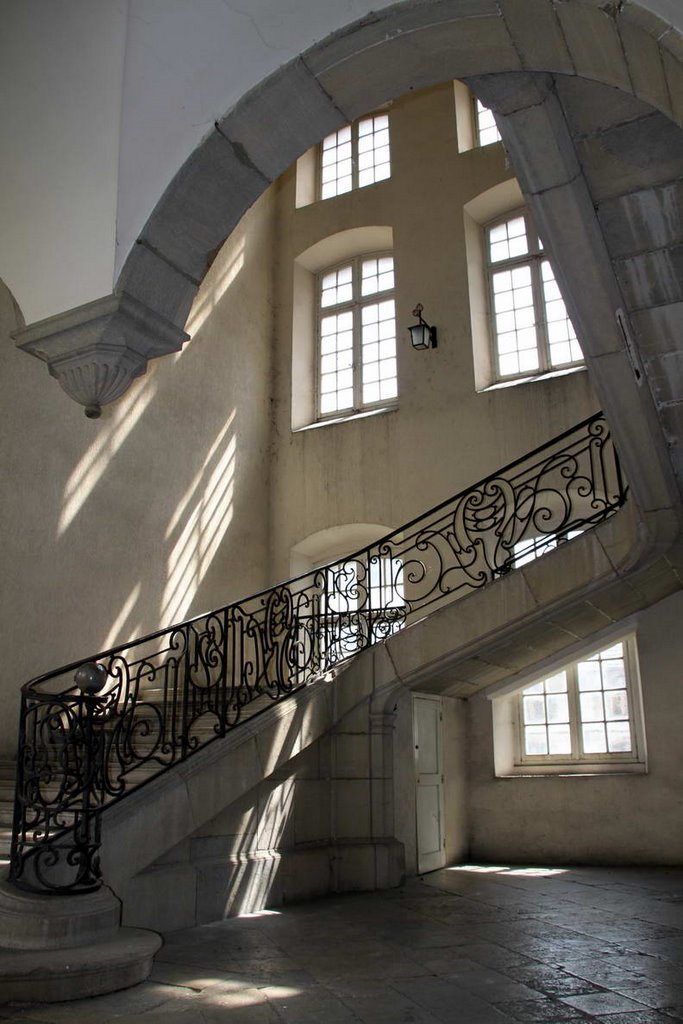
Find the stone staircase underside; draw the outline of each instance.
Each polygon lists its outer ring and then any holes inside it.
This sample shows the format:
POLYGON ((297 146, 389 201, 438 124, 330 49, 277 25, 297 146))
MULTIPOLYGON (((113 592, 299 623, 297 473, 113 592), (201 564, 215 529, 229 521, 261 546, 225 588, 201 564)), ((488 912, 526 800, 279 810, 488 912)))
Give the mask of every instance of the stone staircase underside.
POLYGON ((523 567, 461 602, 441 609, 411 628, 390 638, 385 645, 397 680, 412 689, 464 698, 564 652, 571 661, 573 647, 614 624, 678 591, 683 585, 683 542, 672 520, 669 544, 657 516, 642 515, 631 502, 612 519, 523 567), (648 525, 655 527, 655 535, 649 534, 648 525))

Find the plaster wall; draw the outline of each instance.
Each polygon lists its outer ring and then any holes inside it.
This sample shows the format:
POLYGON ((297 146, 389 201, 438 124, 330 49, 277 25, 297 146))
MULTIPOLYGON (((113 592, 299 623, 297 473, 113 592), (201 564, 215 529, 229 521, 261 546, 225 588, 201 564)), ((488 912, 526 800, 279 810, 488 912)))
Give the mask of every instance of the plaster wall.
POLYGON ((390 108, 392 178, 335 198, 296 208, 296 169, 290 169, 279 182, 278 211, 274 405, 275 444, 273 448, 271 546, 273 578, 286 577, 288 552, 303 538, 324 528, 357 521, 383 523, 395 528, 590 415, 597 407, 585 372, 476 393, 473 358, 464 205, 482 193, 512 178, 501 144, 458 153, 453 85, 449 83, 399 99, 390 108), (299 304, 303 301, 294 275, 295 259, 336 233, 378 225, 392 230, 396 276, 398 408, 378 415, 292 432, 292 343, 297 341, 299 304), (423 302, 425 318, 438 326, 438 349, 418 352, 410 347, 407 329, 416 302, 423 302))
POLYGON ((0 221, 3 225, 0 246, 0 276, 14 292, 26 322, 32 322, 111 293, 113 286, 121 112, 127 25, 127 0, 114 0, 94 4, 86 0, 62 0, 57 4, 40 0, 7 0, 2 4, 0 40, 0 92, 4 99, 0 111, 0 136, 5 142, 0 160, 0 221))
POLYGON ((41 365, 18 351, 9 335, 20 323, 8 289, 0 289, 0 474, 4 482, 2 547, 3 583, 0 604, 3 658, 0 756, 10 754, 15 744, 19 687, 32 676, 254 592, 266 585, 263 552, 266 546, 270 312, 270 253, 272 249, 272 196, 266 195, 255 205, 215 259, 190 315, 193 337, 180 354, 155 362, 119 404, 105 408, 101 420, 91 420, 55 386, 41 365))
POLYGON ((680 672, 683 644, 679 626, 683 612, 683 596, 679 593, 638 614, 637 634, 649 771, 642 775, 564 776, 494 778, 491 704, 483 696, 469 701, 469 810, 471 825, 471 859, 493 863, 616 864, 680 864, 683 858, 683 833, 680 826, 683 810, 680 781, 682 766, 680 738, 680 672))

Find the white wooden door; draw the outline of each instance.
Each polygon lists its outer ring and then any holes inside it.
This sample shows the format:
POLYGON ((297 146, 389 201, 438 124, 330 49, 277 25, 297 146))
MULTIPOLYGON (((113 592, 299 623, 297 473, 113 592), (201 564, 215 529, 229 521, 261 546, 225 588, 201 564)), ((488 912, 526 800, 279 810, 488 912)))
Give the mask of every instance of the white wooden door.
POLYGON ((445 864, 445 849, 443 801, 442 720, 442 703, 439 697, 415 695, 413 699, 413 728, 415 752, 416 780, 417 863, 419 873, 435 870, 445 864))

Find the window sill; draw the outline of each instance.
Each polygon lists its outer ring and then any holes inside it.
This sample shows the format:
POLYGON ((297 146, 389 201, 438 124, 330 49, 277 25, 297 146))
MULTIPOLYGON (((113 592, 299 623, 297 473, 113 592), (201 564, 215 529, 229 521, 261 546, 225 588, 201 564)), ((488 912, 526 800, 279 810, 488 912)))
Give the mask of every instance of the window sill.
POLYGON ((301 426, 292 428, 292 433, 297 433, 355 421, 398 411, 398 404, 392 404, 376 408, 349 413, 342 416, 325 419, 301 426))
POLYGON ((519 385, 561 377, 577 373, 586 371, 586 364, 554 370, 523 377, 514 378, 497 381, 483 388, 478 389, 478 393, 482 394, 519 385))
POLYGON ((592 778, 603 776, 647 774, 647 765, 643 762, 623 762, 617 763, 604 762, 600 763, 528 765, 517 766, 512 770, 495 776, 502 779, 563 777, 592 778))

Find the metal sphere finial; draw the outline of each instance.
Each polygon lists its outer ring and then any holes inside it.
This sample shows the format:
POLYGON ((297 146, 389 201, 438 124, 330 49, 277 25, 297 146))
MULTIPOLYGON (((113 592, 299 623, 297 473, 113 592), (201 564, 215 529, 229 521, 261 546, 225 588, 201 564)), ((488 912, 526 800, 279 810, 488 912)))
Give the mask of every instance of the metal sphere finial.
POLYGON ((73 677, 76 684, 84 694, 93 694, 97 693, 104 687, 107 677, 107 672, 104 666, 98 663, 92 662, 88 662, 80 666, 73 677))

